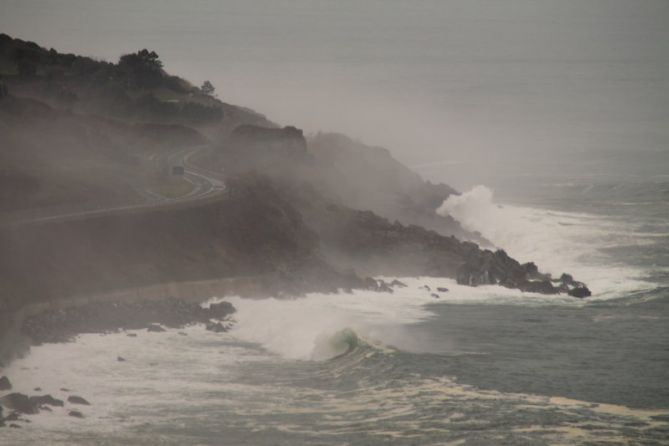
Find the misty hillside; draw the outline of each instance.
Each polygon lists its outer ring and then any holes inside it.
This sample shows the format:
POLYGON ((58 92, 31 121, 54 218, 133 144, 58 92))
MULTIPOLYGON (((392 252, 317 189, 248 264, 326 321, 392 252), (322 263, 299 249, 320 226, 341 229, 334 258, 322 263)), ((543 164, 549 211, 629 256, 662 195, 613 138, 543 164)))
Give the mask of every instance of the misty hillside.
POLYGON ((455 190, 444 184, 431 184, 392 157, 387 150, 362 144, 342 135, 321 133, 307 139, 297 127, 280 128, 258 113, 217 100, 210 84, 199 87, 166 72, 156 52, 144 50, 122 56, 116 64, 48 49, 0 34, 0 277, 3 308, 17 308, 29 302, 47 301, 168 282, 183 282, 245 276, 270 276, 276 279, 266 293, 299 292, 357 287, 376 288, 378 283, 364 278, 379 275, 425 275, 451 277, 467 285, 492 284, 548 293, 571 292, 574 285, 550 279, 530 263, 522 265, 501 251, 483 250, 469 240, 484 242, 479 235, 465 230, 453 219, 434 212, 455 190))

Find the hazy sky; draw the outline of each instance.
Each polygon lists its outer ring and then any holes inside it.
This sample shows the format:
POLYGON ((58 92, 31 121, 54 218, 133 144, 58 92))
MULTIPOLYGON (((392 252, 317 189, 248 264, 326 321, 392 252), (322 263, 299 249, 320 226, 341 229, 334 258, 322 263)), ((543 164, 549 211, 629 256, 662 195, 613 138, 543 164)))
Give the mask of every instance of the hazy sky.
POLYGON ((446 167, 464 161, 486 160, 480 173, 492 166, 518 159, 520 153, 532 163, 550 164, 557 158, 595 151, 669 151, 669 0, 421 0, 417 1, 297 0, 280 1, 162 0, 0 0, 0 31, 50 47, 115 60, 123 53, 147 47, 159 52, 168 70, 198 83, 210 78, 222 99, 254 108, 282 124, 294 124, 312 132, 320 129, 342 131, 369 143, 387 146, 402 159, 414 165, 437 162, 446 167))

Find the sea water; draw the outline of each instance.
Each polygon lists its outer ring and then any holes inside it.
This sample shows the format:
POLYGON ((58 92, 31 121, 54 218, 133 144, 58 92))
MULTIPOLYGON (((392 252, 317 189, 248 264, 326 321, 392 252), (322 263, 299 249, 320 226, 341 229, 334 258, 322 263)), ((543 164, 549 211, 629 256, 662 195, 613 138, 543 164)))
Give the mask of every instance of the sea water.
POLYGON ((0 432, 2 444, 97 444, 122 445, 287 444, 360 445, 623 444, 664 445, 669 437, 669 391, 667 369, 669 365, 669 243, 667 183, 620 184, 615 187, 558 185, 553 197, 542 191, 549 206, 527 205, 534 200, 526 197, 508 205, 496 202, 492 189, 481 186, 447 200, 441 209, 522 261, 533 260, 553 275, 569 272, 592 287, 593 297, 583 300, 562 296, 545 296, 492 286, 466 287, 444 278, 400 278, 407 286, 388 293, 361 291, 281 300, 225 298, 237 307, 230 333, 214 334, 199 326, 159 333, 80 335, 74 343, 41 345, 3 371, 11 377, 17 391, 32 393, 35 386, 61 399, 72 393, 86 397, 93 405, 82 408, 85 419, 71 418, 62 407, 30 417, 31 423, 0 432))

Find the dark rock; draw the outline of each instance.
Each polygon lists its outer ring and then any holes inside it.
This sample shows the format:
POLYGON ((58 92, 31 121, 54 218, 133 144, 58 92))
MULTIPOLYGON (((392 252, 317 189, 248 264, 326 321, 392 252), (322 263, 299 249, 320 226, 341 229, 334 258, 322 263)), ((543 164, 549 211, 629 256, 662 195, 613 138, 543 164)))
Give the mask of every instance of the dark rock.
POLYGON ((236 310, 232 304, 224 301, 222 302, 210 305, 208 312, 210 317, 216 319, 222 319, 229 315, 234 313, 236 310))
POLYGON ((437 299, 441 297, 437 294, 435 293, 432 293, 431 296, 432 297, 437 299))
POLYGON ((67 398, 67 402, 74 404, 86 405, 90 405, 90 403, 85 399, 79 396, 72 395, 67 398))
POLYGON ((39 405, 37 402, 26 395, 19 393, 12 393, 0 398, 0 404, 1 404, 19 413, 30 414, 35 414, 39 412, 39 405))
POLYGON ((64 401, 55 398, 50 395, 44 395, 42 396, 30 396, 30 400, 35 402, 39 406, 47 405, 60 407, 64 406, 64 401))
POLYGON ((158 324, 151 324, 147 327, 147 331, 152 332, 164 332, 166 331, 163 327, 158 324))
POLYGON ((35 386, 34 391, 38 392, 42 391, 41 387, 36 387, 35 386))
POLYGON ((449 291, 449 289, 444 287, 439 287, 438 286, 437 291, 441 292, 445 292, 444 293, 449 291))
POLYGON ((579 286, 568 291, 568 294, 573 297, 579 298, 583 298, 591 296, 591 292, 587 287, 587 286, 581 284, 581 286, 579 286))
POLYGON ((521 285, 520 288, 522 291, 546 294, 555 294, 559 291, 548 281, 528 281, 521 285))
POLYGON ((13 423, 8 426, 11 428, 20 428, 21 426, 13 423))
POLYGON ((69 416, 79 418, 84 418, 84 416, 82 412, 75 410, 70 410, 68 413, 69 416))
POLYGON ((527 275, 531 276, 539 274, 539 271, 537 265, 533 262, 529 262, 522 265, 522 267, 527 275))
POLYGON ((126 360, 126 359, 120 356, 118 356, 117 359, 118 362, 125 362, 126 360))
POLYGON ((70 392, 70 389, 68 388, 60 388, 60 391, 66 392, 70 392))
POLYGON ((559 280, 566 285, 570 285, 574 284, 574 280, 572 275, 565 273, 563 273, 560 278, 559 280))
POLYGON ((219 322, 211 322, 206 324, 206 330, 218 333, 224 332, 228 332, 228 328, 221 323, 219 322))
POLYGON ((128 333, 127 336, 130 337, 137 337, 137 334, 135 333, 128 333))
POLYGON ((431 288, 427 285, 423 285, 423 286, 419 288, 424 289, 427 291, 431 291, 431 288))
POLYGON ((390 286, 394 287, 398 287, 403 288, 408 286, 404 283, 396 279, 390 283, 390 286))
POLYGON ((0 376, 0 391, 6 390, 10 390, 12 387, 10 380, 6 376, 2 376, 1 378, 0 376))

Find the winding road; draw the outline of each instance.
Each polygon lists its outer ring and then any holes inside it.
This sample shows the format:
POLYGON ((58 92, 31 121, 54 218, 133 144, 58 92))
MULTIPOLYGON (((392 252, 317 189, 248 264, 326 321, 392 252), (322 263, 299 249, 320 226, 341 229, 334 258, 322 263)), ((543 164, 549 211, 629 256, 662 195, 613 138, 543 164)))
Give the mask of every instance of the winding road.
POLYGON ((164 165, 168 167, 180 165, 184 167, 184 172, 182 178, 193 186, 189 192, 178 197, 167 197, 147 189, 139 190, 140 194, 145 200, 140 203, 136 203, 103 207, 99 205, 60 206, 27 210, 16 213, 0 224, 0 226, 17 226, 27 224, 49 222, 57 222, 138 210, 172 206, 183 203, 208 199, 224 193, 225 187, 221 173, 196 166, 191 162, 191 158, 196 154, 206 149, 208 145, 201 145, 190 147, 170 153, 164 158, 157 154, 149 159, 157 166, 164 165))

